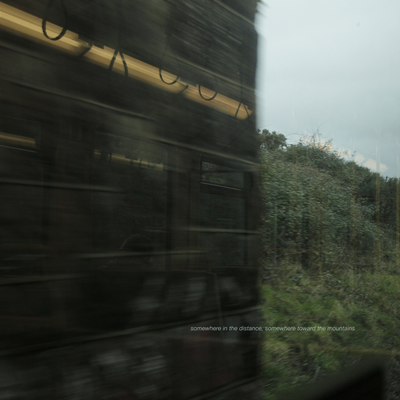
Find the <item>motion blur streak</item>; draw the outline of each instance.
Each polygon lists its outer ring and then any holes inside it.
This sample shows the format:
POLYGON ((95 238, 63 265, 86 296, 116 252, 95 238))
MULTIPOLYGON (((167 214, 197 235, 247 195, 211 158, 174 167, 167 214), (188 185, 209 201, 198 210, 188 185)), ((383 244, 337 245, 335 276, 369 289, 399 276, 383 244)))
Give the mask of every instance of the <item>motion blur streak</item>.
POLYGON ((239 327, 259 327, 258 262, 258 241, 259 197, 257 181, 259 143, 255 123, 255 92, 254 87, 257 56, 257 34, 248 20, 254 21, 257 1, 151 0, 2 0, 0 7, 0 321, 0 399, 81 400, 133 399, 138 400, 259 399, 259 331, 241 331, 239 327))
MULTIPOLYGON (((42 28, 42 21, 41 19, 3 3, 0 3, 0 24, 2 28, 10 30, 18 34, 23 35, 40 42, 72 53, 77 54, 84 49, 85 43, 79 39, 79 35, 69 31, 57 42, 50 41, 43 35, 42 28)), ((61 28, 48 22, 47 29, 50 34, 56 36, 61 30, 61 28)))
MULTIPOLYGON (((66 33, 60 40, 54 41, 48 39, 43 35, 41 19, 0 2, 0 24, 3 29, 7 29, 45 44, 77 55, 83 54, 85 50, 89 50, 84 54, 84 58, 89 61, 108 68, 116 50, 105 46, 102 48, 95 46, 91 46, 86 42, 80 39, 79 35, 67 30, 66 33)), ((137 79, 162 89, 177 94, 181 93, 190 100, 198 102, 206 106, 214 108, 224 113, 232 116, 236 115, 238 119, 244 120, 252 113, 251 109, 246 112, 244 104, 239 107, 240 103, 218 93, 211 103, 201 98, 197 87, 191 87, 179 80, 176 84, 170 86, 165 84, 160 80, 159 73, 159 69, 127 55, 124 55, 125 60, 128 67, 129 77, 137 79)), ((62 28, 51 23, 47 23, 47 31, 50 36, 55 36, 61 32, 62 28)), ((124 74, 124 66, 122 61, 118 56, 114 63, 114 70, 124 74)), ((177 77, 165 71, 163 73, 164 77, 172 81, 177 77)), ((211 97, 214 92, 206 88, 202 88, 202 92, 207 96, 211 97)))

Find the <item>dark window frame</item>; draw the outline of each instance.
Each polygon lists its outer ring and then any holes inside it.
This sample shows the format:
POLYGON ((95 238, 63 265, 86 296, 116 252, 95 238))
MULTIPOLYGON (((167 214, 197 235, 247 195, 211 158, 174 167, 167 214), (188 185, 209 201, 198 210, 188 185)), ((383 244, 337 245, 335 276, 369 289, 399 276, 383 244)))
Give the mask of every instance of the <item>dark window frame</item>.
MULTIPOLYGON (((199 195, 202 193, 234 198, 240 198, 244 199, 244 231, 249 230, 250 216, 249 211, 251 192, 252 179, 251 174, 246 167, 222 158, 205 155, 207 156, 201 156, 200 161, 199 186, 200 186, 199 195), (243 188, 238 188, 205 182, 203 182, 201 177, 203 173, 203 162, 210 163, 222 167, 219 169, 213 170, 214 173, 243 173, 243 188), (229 170, 224 169, 224 167, 229 168, 229 170)), ((244 263, 233 267, 246 267, 249 263, 250 245, 248 235, 245 237, 243 262, 244 263)), ((217 268, 226 267, 217 265, 217 268)), ((233 232, 229 234, 234 235, 237 234, 233 232)), ((198 225, 202 226, 200 220, 198 225)), ((243 235, 242 231, 241 233, 237 233, 243 235)), ((229 268, 230 266, 225 266, 229 268)))

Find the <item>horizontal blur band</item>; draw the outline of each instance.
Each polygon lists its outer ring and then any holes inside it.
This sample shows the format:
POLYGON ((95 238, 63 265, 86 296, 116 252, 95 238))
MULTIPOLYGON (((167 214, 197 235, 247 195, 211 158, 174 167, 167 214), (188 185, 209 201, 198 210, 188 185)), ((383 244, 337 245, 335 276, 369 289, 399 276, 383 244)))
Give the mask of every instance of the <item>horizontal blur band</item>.
MULTIPOLYGON (((0 2, 0 28, 4 29, 66 52, 79 56, 84 53, 83 59, 100 66, 108 68, 116 50, 105 46, 103 48, 93 46, 79 38, 78 34, 67 30, 64 36, 55 41, 47 39, 44 35, 42 29, 42 19, 0 2)), ((214 96, 214 91, 201 86, 201 92, 205 99, 199 94, 199 85, 193 86, 187 84, 178 79, 174 85, 168 85, 162 82, 159 75, 159 69, 156 67, 124 54, 125 61, 128 69, 128 76, 169 92, 182 95, 191 100, 241 120, 245 119, 253 113, 247 106, 232 99, 218 93, 212 101, 204 100, 214 96)), ((48 35, 55 38, 63 29, 58 26, 48 22, 46 26, 48 35)), ((124 65, 119 55, 114 62, 113 71, 124 74, 124 65)), ((162 71, 163 79, 168 82, 174 81, 178 77, 166 71, 162 71)))

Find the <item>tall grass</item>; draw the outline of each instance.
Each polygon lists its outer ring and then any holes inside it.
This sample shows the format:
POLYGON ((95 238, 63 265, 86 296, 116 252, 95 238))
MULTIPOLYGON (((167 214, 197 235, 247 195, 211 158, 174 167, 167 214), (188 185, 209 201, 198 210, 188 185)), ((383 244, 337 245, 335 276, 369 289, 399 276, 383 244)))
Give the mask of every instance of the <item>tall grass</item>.
MULTIPOLYGON (((400 372, 400 313, 400 275, 398 271, 398 237, 396 229, 396 188, 398 183, 378 176, 325 150, 299 144, 286 149, 263 150, 261 156, 263 202, 264 206, 262 230, 263 244, 262 264, 263 272, 263 310, 265 327, 293 326, 297 329, 291 332, 273 331, 264 332, 263 371, 265 397, 272 400, 287 389, 317 380, 354 363, 371 354, 386 355, 391 363, 393 377, 400 372), (354 331, 327 331, 327 327, 354 327, 354 331), (321 330, 299 331, 296 327, 315 327, 321 330)), ((400 391, 400 386, 394 378, 388 387, 389 398, 395 398, 400 391)))

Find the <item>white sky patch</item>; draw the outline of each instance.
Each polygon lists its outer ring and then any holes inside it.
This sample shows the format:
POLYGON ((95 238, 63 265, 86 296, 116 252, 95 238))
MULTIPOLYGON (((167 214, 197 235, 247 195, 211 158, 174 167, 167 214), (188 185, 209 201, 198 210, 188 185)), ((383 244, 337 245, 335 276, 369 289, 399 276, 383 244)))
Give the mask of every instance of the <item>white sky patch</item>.
POLYGON ((355 155, 355 162, 361 165, 364 162, 366 158, 362 155, 358 153, 358 154, 355 155))
POLYGON ((396 162, 398 149, 397 137, 400 130, 400 59, 400 25, 397 20, 400 13, 400 2, 396 0, 383 0, 378 3, 372 0, 338 0, 334 1, 308 0, 265 0, 257 17, 256 28, 259 34, 259 44, 257 80, 257 128, 283 133, 290 141, 300 137, 303 132, 313 133, 320 132, 325 141, 332 139, 337 149, 350 148, 372 160, 381 159, 387 169, 381 168, 380 173, 388 171, 394 177, 398 170, 396 162), (382 133, 379 148, 379 155, 376 154, 376 128, 382 133))
MULTIPOLYGON (((378 165, 376 161, 370 158, 362 165, 365 167, 366 167, 375 172, 378 171, 378 165)), ((381 163, 379 165, 379 171, 380 173, 384 173, 388 168, 385 164, 381 163)))

